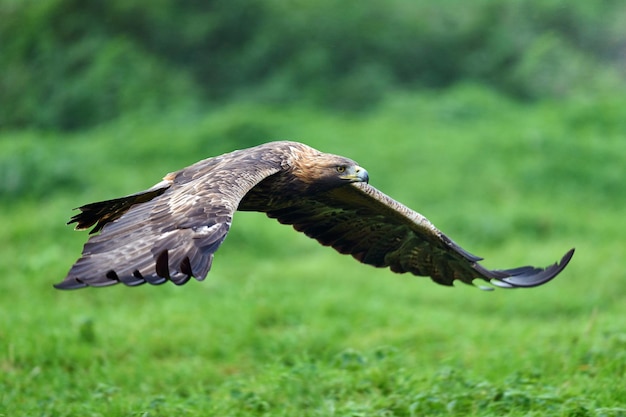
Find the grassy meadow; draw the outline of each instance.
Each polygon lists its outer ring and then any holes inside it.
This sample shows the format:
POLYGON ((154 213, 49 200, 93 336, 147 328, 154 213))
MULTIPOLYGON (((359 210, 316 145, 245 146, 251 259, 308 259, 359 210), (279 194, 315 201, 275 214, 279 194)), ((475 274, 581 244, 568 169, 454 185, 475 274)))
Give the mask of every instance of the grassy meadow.
POLYGON ((137 115, 69 134, 26 129, 0 132, 0 276, 0 416, 528 416, 609 417, 626 416, 626 228, 625 224, 626 100, 619 96, 596 99, 574 98, 566 102, 545 101, 524 105, 474 85, 461 85, 437 94, 390 94, 368 113, 327 112, 304 106, 259 106, 236 102, 208 113, 175 112, 137 115), (299 140, 324 151, 350 156, 369 170, 372 185, 421 213, 470 252, 485 257, 484 265, 493 268, 551 264, 573 246, 577 249, 570 266, 554 281, 537 289, 484 292, 470 286, 441 287, 426 279, 363 266, 258 213, 239 213, 206 281, 181 286, 115 287, 64 292, 53 289, 79 255, 88 234, 65 225, 74 208, 87 202, 117 197, 150 187, 167 173, 209 156, 277 139, 299 140))

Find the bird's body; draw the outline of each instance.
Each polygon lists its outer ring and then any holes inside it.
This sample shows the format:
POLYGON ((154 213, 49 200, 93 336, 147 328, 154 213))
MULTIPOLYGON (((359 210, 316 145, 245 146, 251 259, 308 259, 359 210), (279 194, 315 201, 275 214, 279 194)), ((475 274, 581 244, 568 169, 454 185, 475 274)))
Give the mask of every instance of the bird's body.
POLYGON ((210 269, 214 254, 229 232, 235 210, 262 212, 345 254, 349 254, 361 262, 378 267, 388 267, 393 271, 431 277, 437 283, 451 286, 455 279, 468 283, 479 278, 505 288, 537 286, 549 281, 565 267, 574 253, 571 249, 559 263, 546 268, 523 267, 507 270, 487 270, 478 263, 481 258, 471 255, 456 244, 425 218, 370 186, 367 172, 350 159, 320 152, 299 142, 273 142, 207 159, 170 174, 150 189, 127 197, 85 205, 70 221, 82 229, 94 226, 91 237, 85 245, 81 258, 73 265, 64 281, 55 286, 61 290, 90 286, 106 286, 121 282, 128 285, 160 284, 169 280, 181 285, 191 278, 204 279, 210 269))

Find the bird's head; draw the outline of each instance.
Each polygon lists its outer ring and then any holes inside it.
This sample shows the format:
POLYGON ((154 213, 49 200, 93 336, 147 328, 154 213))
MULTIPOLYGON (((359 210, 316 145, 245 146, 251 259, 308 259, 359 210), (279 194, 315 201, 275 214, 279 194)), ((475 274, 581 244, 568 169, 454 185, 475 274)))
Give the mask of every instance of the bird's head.
POLYGON ((318 192, 341 186, 355 182, 369 182, 369 177, 368 172, 354 161, 347 158, 331 154, 318 152, 295 161, 292 172, 306 187, 309 192, 318 192))

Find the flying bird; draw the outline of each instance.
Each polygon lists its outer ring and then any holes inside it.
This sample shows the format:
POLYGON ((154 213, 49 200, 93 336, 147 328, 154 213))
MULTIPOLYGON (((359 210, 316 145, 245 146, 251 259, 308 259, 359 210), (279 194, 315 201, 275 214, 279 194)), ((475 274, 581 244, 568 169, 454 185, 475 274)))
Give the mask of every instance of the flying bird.
POLYGON ((573 249, 567 252, 559 262, 545 268, 526 266, 512 269, 490 270, 478 263, 482 258, 472 255, 454 242, 423 216, 389 197, 370 185, 367 171, 351 159, 318 151, 304 144, 288 141, 278 141, 228 153, 200 161, 188 167, 166 175, 162 181, 147 190, 124 197, 83 205, 67 224, 76 223, 76 229, 92 229, 81 256, 71 268, 63 281, 54 286, 59 289, 107 286, 120 283, 132 286, 148 283, 156 285, 170 281, 180 286, 192 278, 203 280, 209 271, 215 254, 229 232, 235 211, 257 211, 288 225, 338 252, 351 255, 360 262, 378 267, 389 267, 393 272, 427 276, 437 283, 450 286, 456 280, 470 284, 477 278, 503 288, 534 287, 548 282, 563 270, 573 255, 573 249))

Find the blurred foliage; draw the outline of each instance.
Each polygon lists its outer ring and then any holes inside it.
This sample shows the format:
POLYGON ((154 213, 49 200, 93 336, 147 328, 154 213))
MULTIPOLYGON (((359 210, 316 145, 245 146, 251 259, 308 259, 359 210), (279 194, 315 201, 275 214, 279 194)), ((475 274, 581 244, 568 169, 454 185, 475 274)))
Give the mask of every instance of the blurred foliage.
POLYGON ((489 84, 514 97, 531 100, 560 98, 625 89, 623 50, 626 46, 626 3, 616 0, 589 2, 585 0, 474 1, 378 0, 365 2, 348 0, 338 3, 327 0, 217 0, 201 2, 190 0, 0 0, 0 128, 39 127, 59 129, 75 129, 90 126, 133 112, 157 113, 170 107, 210 109, 228 100, 258 100, 275 103, 291 103, 299 99, 336 110, 361 111, 378 103, 389 90, 446 87, 467 80, 489 84))

